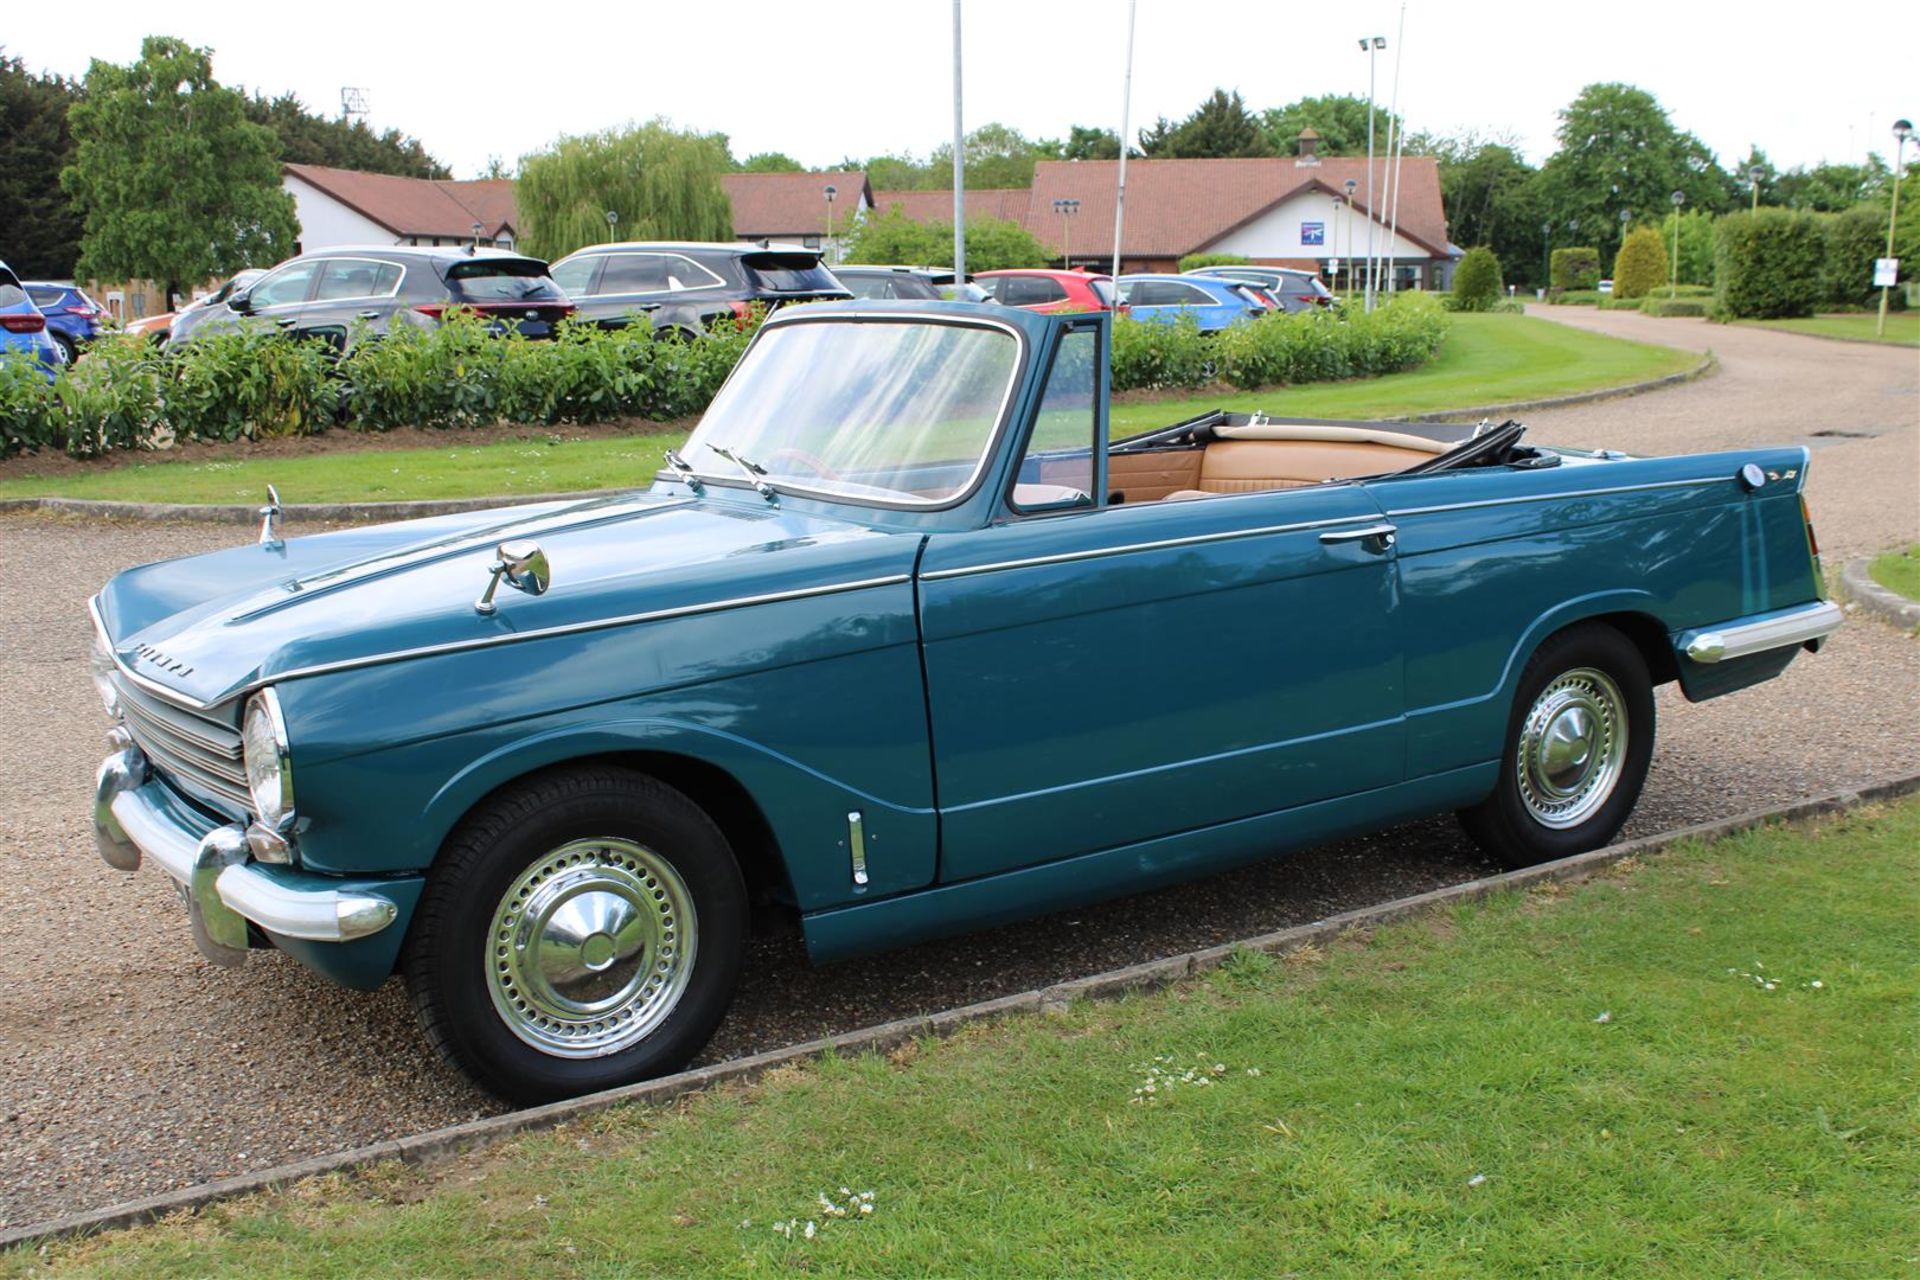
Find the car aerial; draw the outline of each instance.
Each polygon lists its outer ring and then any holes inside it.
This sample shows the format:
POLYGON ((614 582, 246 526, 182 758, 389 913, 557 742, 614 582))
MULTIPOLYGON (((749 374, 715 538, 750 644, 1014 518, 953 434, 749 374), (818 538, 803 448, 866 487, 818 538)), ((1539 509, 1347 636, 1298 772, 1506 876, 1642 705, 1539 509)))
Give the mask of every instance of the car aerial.
POLYGON ((1338 304, 1338 297, 1312 272, 1287 268, 1246 265, 1221 265, 1193 269, 1184 275, 1251 282, 1263 288, 1289 313, 1330 308, 1338 304))
POLYGON ((301 255, 273 268, 251 284, 235 287, 223 302, 182 313, 172 327, 169 345, 179 345, 243 327, 273 327, 293 337, 322 339, 345 351, 357 334, 380 337, 401 326, 433 328, 455 308, 475 312, 499 332, 513 331, 530 338, 549 338, 574 308, 540 260, 497 248, 389 246, 340 247, 301 255))
POLYGON ((1033 269, 1004 269, 977 273, 973 278, 975 283, 989 292, 1001 305, 1044 313, 1110 310, 1115 302, 1111 277, 1079 271, 1033 269))
POLYGON ((1202 333, 1213 333, 1274 310, 1274 300, 1253 284, 1234 280, 1174 275, 1122 275, 1115 283, 1118 309, 1138 320, 1171 324, 1190 314, 1202 333))
POLYGON ((1704 700, 1771 678, 1835 629, 1802 496, 1809 455, 1797 446, 1645 459, 1528 444, 1523 428, 1319 422, 1215 412, 1108 443, 1109 313, 1049 314, 973 304, 867 301, 785 309, 766 320, 689 440, 641 490, 287 538, 271 505, 257 543, 122 571, 91 600, 94 676, 114 722, 93 808, 100 852, 113 868, 152 862, 178 887, 198 949, 221 964, 276 947, 339 983, 370 990, 400 972, 428 1038, 497 1095, 528 1102, 612 1087, 681 1067, 704 1045, 732 999, 752 916, 791 912, 816 960, 845 957, 1169 884, 1303 845, 1450 809, 1502 864, 1558 858, 1605 844, 1633 809, 1652 759, 1656 684, 1704 700))
POLYGON ((35 305, 18 278, 4 262, 0 262, 0 361, 10 362, 27 361, 51 379, 66 362, 64 353, 48 332, 47 319, 35 305))
POLYGON ((644 315, 656 331, 680 337, 697 337, 721 319, 746 320, 757 306, 770 310, 794 303, 846 299, 853 296, 822 263, 820 251, 792 244, 759 241, 730 243, 686 242, 628 242, 587 246, 553 264, 553 276, 579 308, 580 318, 606 328, 622 328, 644 315))
POLYGON ((79 287, 71 282, 47 282, 23 281, 22 285, 33 302, 46 318, 48 334, 62 350, 64 363, 70 364, 78 359, 84 347, 99 335, 103 309, 79 287))
POLYGON ((945 300, 979 302, 994 302, 992 295, 973 282, 971 275, 956 282, 952 268, 857 264, 845 264, 832 268, 833 274, 855 297, 871 299, 945 300))
POLYGON ((175 339, 176 333, 189 333, 205 316, 207 309, 224 304, 233 293, 248 286, 266 274, 265 269, 251 268, 241 271, 215 288, 211 293, 183 304, 178 310, 142 317, 128 323, 124 331, 129 335, 142 338, 164 347, 175 339))

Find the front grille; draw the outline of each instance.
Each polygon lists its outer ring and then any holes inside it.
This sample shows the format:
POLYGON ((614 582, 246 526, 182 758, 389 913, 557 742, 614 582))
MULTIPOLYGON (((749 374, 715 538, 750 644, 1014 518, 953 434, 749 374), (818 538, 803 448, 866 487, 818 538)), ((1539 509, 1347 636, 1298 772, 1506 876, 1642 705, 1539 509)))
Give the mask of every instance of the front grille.
POLYGON ((121 708, 129 734, 155 769, 184 792, 223 808, 244 814, 250 807, 240 734, 230 725, 181 708, 145 691, 121 674, 115 674, 121 708))

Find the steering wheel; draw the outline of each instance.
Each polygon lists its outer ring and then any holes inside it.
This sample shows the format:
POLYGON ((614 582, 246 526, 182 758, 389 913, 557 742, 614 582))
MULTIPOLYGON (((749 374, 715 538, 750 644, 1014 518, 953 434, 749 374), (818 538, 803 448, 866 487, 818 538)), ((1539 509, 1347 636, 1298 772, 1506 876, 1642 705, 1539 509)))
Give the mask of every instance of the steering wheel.
POLYGON ((840 482, 844 478, 823 460, 813 453, 794 447, 782 447, 769 454, 765 461, 769 467, 783 458, 797 460, 818 478, 833 482, 840 482))

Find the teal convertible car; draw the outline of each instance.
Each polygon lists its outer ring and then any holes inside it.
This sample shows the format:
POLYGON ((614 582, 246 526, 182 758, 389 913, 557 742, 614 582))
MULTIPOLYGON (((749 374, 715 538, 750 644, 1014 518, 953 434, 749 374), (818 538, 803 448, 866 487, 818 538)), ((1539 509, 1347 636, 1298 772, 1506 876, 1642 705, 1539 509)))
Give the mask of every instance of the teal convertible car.
POLYGON ((259 543, 121 572, 94 598, 96 680, 115 723, 94 810, 101 854, 116 868, 155 863, 180 889, 200 951, 228 965, 270 946, 359 989, 402 973, 431 1040, 488 1090, 523 1102, 597 1090, 679 1068, 704 1044, 730 1004, 755 906, 796 912, 813 957, 830 959, 1144 889, 1435 811, 1458 810, 1476 840, 1509 865, 1565 856, 1609 841, 1634 805, 1652 756, 1656 683, 1707 699, 1770 678, 1836 628, 1801 494, 1808 456, 1798 447, 1650 459, 1529 446, 1518 423, 1474 429, 1209 415, 1109 444, 1106 315, 1042 315, 967 304, 847 302, 788 309, 765 324, 686 445, 639 491, 285 539, 269 506, 259 543))

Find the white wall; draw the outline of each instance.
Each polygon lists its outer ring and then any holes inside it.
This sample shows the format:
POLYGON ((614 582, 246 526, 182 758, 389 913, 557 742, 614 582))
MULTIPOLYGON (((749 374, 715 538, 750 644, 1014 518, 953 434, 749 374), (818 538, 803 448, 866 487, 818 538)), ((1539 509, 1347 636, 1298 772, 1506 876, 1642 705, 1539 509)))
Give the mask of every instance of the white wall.
POLYGON ((289 174, 283 177, 283 187, 294 199, 299 227, 299 243, 301 252, 312 252, 344 245, 390 244, 398 239, 389 231, 296 176, 289 174))
MULTIPOLYGON (((1204 248, 1203 252, 1234 253, 1254 259, 1328 259, 1366 256, 1368 219, 1345 208, 1335 209, 1332 197, 1321 191, 1302 192, 1204 248), (1302 241, 1302 224, 1315 222, 1324 225, 1324 244, 1311 246, 1302 241)), ((1376 223, 1374 233, 1375 253, 1404 260, 1426 261, 1435 255, 1401 235, 1393 237, 1395 248, 1391 255, 1387 255, 1388 229, 1376 223)))

